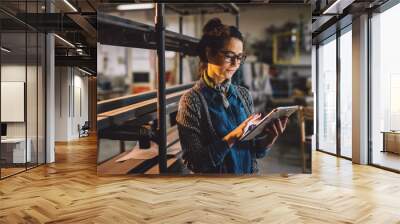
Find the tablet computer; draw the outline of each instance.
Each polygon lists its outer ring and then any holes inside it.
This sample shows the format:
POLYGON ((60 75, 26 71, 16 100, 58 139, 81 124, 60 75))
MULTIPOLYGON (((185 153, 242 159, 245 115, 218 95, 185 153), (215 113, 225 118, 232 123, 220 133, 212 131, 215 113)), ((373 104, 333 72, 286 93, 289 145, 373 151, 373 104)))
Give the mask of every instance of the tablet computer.
POLYGON ((279 107, 274 109, 268 114, 261 119, 258 119, 249 121, 247 125, 244 130, 244 133, 240 139, 239 137, 239 141, 247 141, 252 139, 262 133, 266 126, 267 125, 272 121, 276 120, 276 119, 285 117, 289 117, 295 112, 299 109, 299 106, 290 106, 286 107, 279 107))

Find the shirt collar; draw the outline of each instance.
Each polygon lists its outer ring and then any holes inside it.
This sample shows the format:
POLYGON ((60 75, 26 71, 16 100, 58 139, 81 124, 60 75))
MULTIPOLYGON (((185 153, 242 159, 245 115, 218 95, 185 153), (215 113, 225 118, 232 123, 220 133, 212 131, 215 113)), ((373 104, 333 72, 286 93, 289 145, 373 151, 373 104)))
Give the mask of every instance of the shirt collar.
MULTIPOLYGON (((199 81, 200 87, 205 88, 212 91, 209 91, 211 95, 213 98, 219 95, 219 93, 215 86, 214 82, 211 79, 206 73, 204 73, 202 74, 200 79, 199 81)), ((224 84, 228 85, 227 90, 227 97, 229 98, 231 94, 237 98, 238 97, 236 89, 231 83, 231 80, 227 80, 224 84)))

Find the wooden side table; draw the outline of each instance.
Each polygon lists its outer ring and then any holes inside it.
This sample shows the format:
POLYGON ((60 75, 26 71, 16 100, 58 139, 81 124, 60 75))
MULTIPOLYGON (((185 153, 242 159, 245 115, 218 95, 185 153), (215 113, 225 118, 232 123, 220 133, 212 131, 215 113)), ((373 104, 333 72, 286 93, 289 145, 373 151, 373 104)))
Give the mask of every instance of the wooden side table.
POLYGON ((383 133, 383 148, 382 152, 390 152, 398 154, 400 154, 400 131, 384 131, 380 132, 383 133))

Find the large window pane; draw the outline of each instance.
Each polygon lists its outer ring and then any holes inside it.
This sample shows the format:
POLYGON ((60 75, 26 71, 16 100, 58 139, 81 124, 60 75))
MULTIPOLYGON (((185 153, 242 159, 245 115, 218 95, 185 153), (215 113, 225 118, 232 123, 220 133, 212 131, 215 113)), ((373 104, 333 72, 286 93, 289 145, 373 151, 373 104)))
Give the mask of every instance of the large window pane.
POLYGON ((341 35, 340 40, 340 117, 341 125, 340 123, 341 130, 340 134, 341 144, 340 148, 341 150, 341 155, 347 157, 352 158, 352 34, 351 30, 341 35))
POLYGON ((29 161, 30 155, 29 145, 26 144, 26 132, 25 105, 26 77, 26 32, 20 32, 18 33, 1 33, 1 47, 8 50, 1 50, 1 107, 1 121, 4 132, 2 133, 1 148, 1 170, 2 178, 25 170, 26 161, 29 161))
MULTIPOLYGON (((10 24, 1 22, 0 33, 1 56, 0 60, 1 72, 0 80, 1 98, 0 110, 1 114, 1 127, 0 162, 0 168, 1 178, 9 176, 22 171, 26 170, 26 158, 28 157, 26 149, 26 130, 25 107, 26 73, 26 33, 25 26, 15 23, 10 24)), ((19 2, 18 7, 15 8, 17 12, 26 8, 25 2, 19 2)), ((1 12, 0 17, 3 21, 7 20, 12 22, 12 18, 1 12)), ((1 0, 0 5, 2 8, 6 3, 1 0)))
MULTIPOLYGON (((1 106, 2 138, 0 152, 0 156, 1 178, 23 171, 45 161, 45 146, 44 142, 45 136, 45 77, 44 73, 45 57, 45 36, 32 28, 21 23, 15 22, 15 18, 10 17, 6 14, 0 13, 0 17, 4 22, 0 23, 1 47, 2 47, 0 60, 1 70, 1 106)), ((5 2, 1 1, 0 6, 8 11, 22 16, 26 13, 44 13, 44 0, 39 1, 9 1, 5 2)))
POLYGON ((400 105, 399 101, 400 91, 400 69, 398 57, 398 52, 400 52, 400 45, 397 43, 400 38, 400 30, 398 27, 398 21, 400 21, 400 4, 399 4, 382 13, 374 15, 371 20, 372 24, 372 69, 371 86, 372 90, 371 105, 371 119, 372 123, 371 127, 372 141, 372 163, 394 169, 400 170, 400 105))
POLYGON ((319 46, 318 51, 318 113, 318 149, 325 151, 332 153, 336 153, 336 42, 333 36, 332 38, 333 40, 319 46))

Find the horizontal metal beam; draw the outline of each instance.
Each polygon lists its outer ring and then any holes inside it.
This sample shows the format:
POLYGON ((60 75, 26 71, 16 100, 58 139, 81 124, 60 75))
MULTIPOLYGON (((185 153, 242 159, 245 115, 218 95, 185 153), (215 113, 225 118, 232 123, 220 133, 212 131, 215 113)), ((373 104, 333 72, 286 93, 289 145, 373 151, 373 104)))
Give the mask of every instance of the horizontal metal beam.
POLYGON ((335 18, 335 16, 319 16, 316 21, 312 23, 312 33, 316 33, 322 30, 323 30, 323 28, 327 26, 328 22, 329 22, 335 18))
POLYGON ((96 71, 97 65, 97 61, 96 57, 86 56, 55 56, 55 64, 56 66, 60 66, 83 67, 88 67, 92 70, 96 71))
POLYGON ((212 6, 209 4, 200 4, 192 3, 188 4, 186 1, 186 4, 167 4, 166 3, 165 8, 172 11, 172 12, 177 13, 180 15, 192 15, 211 14, 224 13, 239 14, 240 10, 238 6, 234 3, 223 3, 213 4, 212 6), (220 7, 215 7, 214 5, 218 5, 220 7))
POLYGON ((0 12, 6 16, 0 19, 0 21, 2 24, 2 31, 4 32, 11 31, 9 32, 21 30, 25 31, 26 28, 34 32, 58 32, 81 31, 86 31, 91 38, 95 40, 97 31, 96 29, 97 23, 97 19, 95 14, 83 15, 79 13, 19 13, 15 15, 12 14, 3 9, 0 8, 0 12))
POLYGON ((336 34, 336 31, 339 30, 343 29, 348 26, 352 23, 353 16, 350 14, 346 16, 343 16, 345 17, 338 19, 340 20, 335 19, 334 23, 328 23, 330 24, 328 27, 317 33, 313 33, 312 43, 315 44, 317 44, 325 40, 335 34, 336 34))
POLYGON ((150 125, 129 125, 123 124, 125 125, 116 126, 112 126, 106 129, 104 129, 98 132, 98 138, 105 138, 115 140, 133 141, 142 140, 150 140, 157 134, 152 130, 150 125))
POLYGON ((338 0, 334 1, 323 10, 324 15, 325 14, 342 14, 344 10, 354 2, 356 1, 354 0, 338 0))
MULTIPOLYGON (((150 122, 155 120, 154 116, 156 116, 157 112, 157 102, 155 99, 154 102, 149 103, 142 106, 125 111, 112 116, 105 116, 102 114, 98 114, 97 125, 98 131, 107 129, 111 127, 123 125, 128 123, 141 124, 150 122)), ((166 99, 166 114, 175 113, 178 109, 178 103, 180 99, 181 95, 177 95, 166 99)))
MULTIPOLYGON (((108 45, 128 47, 150 49, 157 49, 157 44, 154 27, 122 18, 102 13, 98 13, 98 42, 102 44, 108 45), (110 35, 110 33, 114 33, 119 35, 110 35)), ((166 50, 183 52, 185 54, 194 56, 197 55, 197 45, 199 41, 198 39, 185 35, 170 31, 165 31, 165 40, 166 50)))
POLYGON ((17 17, 31 26, 42 32, 54 32, 75 31, 79 31, 83 29, 76 24, 73 20, 68 17, 68 14, 54 13, 18 13, 17 17))
POLYGON ((86 18, 79 14, 68 14, 68 17, 72 20, 78 25, 92 38, 96 38, 97 34, 97 32, 96 28, 91 25, 86 19, 86 18))
MULTIPOLYGON (((4 9, 0 7, 0 12, 1 12, 0 16, 2 14, 6 16, 5 19, 11 19, 15 22, 21 25, 26 29, 27 28, 33 31, 37 31, 36 28, 27 23, 26 24, 25 18, 26 20, 25 16, 22 20, 17 14, 17 16, 4 9)), ((2 26, 2 30, 6 28, 8 28, 2 26)), ((0 19, 0 21, 1 23, 3 19, 0 19)))
POLYGON ((307 4, 307 0, 250 0, 250 2, 261 2, 269 4, 285 4, 289 5, 298 4, 307 4))

